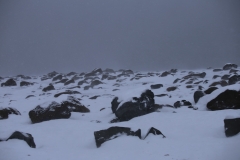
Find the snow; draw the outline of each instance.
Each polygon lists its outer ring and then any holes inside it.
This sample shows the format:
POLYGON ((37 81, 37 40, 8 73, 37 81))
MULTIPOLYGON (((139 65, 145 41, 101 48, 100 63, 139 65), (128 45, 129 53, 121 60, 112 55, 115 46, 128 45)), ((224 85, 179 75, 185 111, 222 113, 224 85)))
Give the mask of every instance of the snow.
MULTIPOLYGON (((130 80, 135 76, 132 75, 121 82, 103 80, 104 83, 88 90, 83 89, 86 84, 84 84, 79 88, 74 89, 82 94, 75 94, 70 96, 81 99, 81 103, 90 109, 90 113, 80 113, 72 112, 70 119, 61 119, 53 120, 32 124, 28 114, 28 112, 38 106, 45 107, 54 101, 58 103, 68 99, 68 95, 61 95, 55 99, 54 94, 62 92, 68 88, 76 86, 83 78, 70 85, 66 86, 62 84, 53 84, 56 89, 43 94, 41 86, 46 86, 53 81, 49 79, 41 82, 41 76, 25 81, 36 82, 34 85, 26 87, 19 87, 20 80, 17 81, 18 86, 12 87, 0 87, 0 108, 13 107, 20 111, 21 115, 15 115, 11 114, 8 119, 0 120, 0 139, 4 140, 10 136, 14 131, 19 131, 25 133, 30 133, 34 138, 36 144, 36 148, 30 148, 26 142, 14 139, 0 142, 0 160, 15 160, 19 159, 30 160, 40 160, 44 159, 55 160, 100 159, 109 160, 136 159, 143 160, 147 159, 176 160, 224 160, 228 159, 235 160, 240 160, 240 155, 239 150, 240 144, 239 142, 240 134, 232 137, 226 137, 224 131, 224 124, 223 120, 226 118, 240 117, 240 111, 231 109, 218 111, 208 111, 206 107, 207 102, 219 94, 227 89, 231 89, 240 90, 240 84, 222 87, 212 93, 201 98, 197 104, 194 103, 193 97, 193 93, 198 89, 198 85, 191 84, 195 87, 192 89, 186 89, 186 82, 173 84, 174 79, 185 77, 189 71, 182 73, 180 69, 176 74, 165 77, 160 77, 157 75, 140 78, 139 80, 130 80), (194 106, 200 109, 195 110, 183 107, 177 109, 168 107, 164 107, 157 112, 134 118, 127 122, 113 123, 109 123, 112 119, 116 118, 111 109, 111 102, 113 98, 117 96, 122 103, 140 95, 145 89, 150 89, 151 84, 164 84, 161 88, 152 90, 155 94, 168 94, 168 96, 160 97, 155 97, 155 104, 167 104, 172 105, 179 100, 186 100, 191 102, 194 106), (108 141, 102 144, 100 148, 96 148, 94 133, 96 131, 107 129, 113 126, 130 127, 133 132, 140 128, 143 138, 152 126, 160 131, 167 137, 162 139, 162 135, 157 136, 150 134, 146 139, 141 140, 137 137, 122 135, 119 137, 108 141), (172 86, 178 86, 177 90, 168 93, 166 89, 172 86), (94 100, 88 98, 98 95, 101 96, 94 100), (24 99, 29 95, 36 96, 24 99), (120 87, 113 86, 118 83, 120 87), (142 83, 148 83, 143 86, 142 83), (115 91, 112 89, 120 89, 115 91)), ((193 70, 194 73, 206 72, 207 74, 204 79, 199 78, 196 82, 202 80, 208 80, 208 83, 200 83, 206 90, 211 83, 219 80, 222 78, 212 79, 213 75, 217 74, 222 76, 230 71, 214 72, 211 70, 193 70)), ((4 82, 9 78, 4 78, 0 83, 4 82)), ((147 72, 139 72, 137 73, 147 74, 147 72)), ((117 72, 111 75, 121 74, 117 72)), ((162 73, 162 71, 153 73, 162 73)))

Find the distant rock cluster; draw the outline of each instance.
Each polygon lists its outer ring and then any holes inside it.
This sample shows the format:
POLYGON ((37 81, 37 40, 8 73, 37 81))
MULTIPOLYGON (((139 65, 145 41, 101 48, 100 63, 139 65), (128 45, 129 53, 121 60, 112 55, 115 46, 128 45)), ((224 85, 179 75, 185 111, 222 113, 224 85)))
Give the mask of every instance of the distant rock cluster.
MULTIPOLYGON (((135 72, 123 69, 116 71, 109 69, 102 70, 101 68, 94 69, 93 71, 80 73, 72 72, 65 74, 54 71, 39 77, 32 77, 21 75, 13 77, 0 78, 1 85, 2 89, 28 88, 33 87, 30 93, 23 98, 28 102, 35 98, 46 97, 52 101, 32 106, 32 110, 27 112, 30 119, 33 124, 42 122, 46 122, 50 120, 67 119, 71 117, 72 112, 85 113, 89 113, 90 109, 81 103, 86 96, 89 101, 94 102, 104 96, 110 96, 112 100, 108 102, 109 106, 105 106, 100 111, 104 112, 109 110, 114 114, 115 118, 109 121, 112 123, 129 121, 134 118, 155 112, 160 112, 163 107, 170 107, 174 109, 185 107, 197 110, 195 106, 205 97, 213 97, 206 103, 205 110, 212 111, 230 109, 240 109, 240 88, 231 88, 231 86, 240 85, 240 72, 237 64, 228 63, 221 68, 209 69, 203 72, 181 71, 181 72, 176 69, 160 72, 135 72), (125 86, 129 83, 133 84, 136 83, 148 88, 140 93, 129 97, 127 100, 121 100, 119 93, 125 94, 127 90, 121 90, 121 86, 125 86), (159 103, 164 98, 176 98, 171 100, 171 104, 156 104, 157 99, 159 103), (188 90, 191 98, 185 97, 181 90, 188 90), (158 79, 153 82, 146 79, 152 77, 158 79), (105 88, 108 85, 112 87, 110 91, 105 88), (171 79, 169 84, 165 85, 165 82, 171 79), (94 92, 100 89, 102 94, 94 92), (88 92, 92 94, 90 96, 86 95, 88 92)), ((115 126, 107 129, 96 131, 94 133, 95 141, 98 148, 105 142, 118 137, 124 134, 128 136, 136 136, 142 139, 141 130, 133 131, 129 128, 125 127, 119 127, 115 126)), ((238 134, 240 131, 240 118, 224 118, 225 135, 228 137, 238 134)), ((17 131, 5 140, 15 139, 24 140, 31 148, 36 148, 32 134, 17 131)), ((9 99, 9 106, 0 107, 0 120, 5 120, 9 118, 9 115, 22 115, 16 108, 10 107, 13 100, 9 99)), ((144 139, 150 134, 165 136, 156 128, 151 128, 148 132, 144 139)), ((6 99, 11 96, 8 92, 1 97, 6 99)), ((100 123, 100 121, 95 122, 100 123)))

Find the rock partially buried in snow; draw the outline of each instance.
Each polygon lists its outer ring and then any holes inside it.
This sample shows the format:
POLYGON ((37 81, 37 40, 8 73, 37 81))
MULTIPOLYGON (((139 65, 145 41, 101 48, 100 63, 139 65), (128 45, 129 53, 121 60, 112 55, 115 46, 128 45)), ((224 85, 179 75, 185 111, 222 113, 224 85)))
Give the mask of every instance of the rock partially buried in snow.
POLYGON ((32 122, 33 123, 37 123, 50 120, 57 119, 68 119, 71 115, 71 113, 67 106, 63 105, 60 105, 59 103, 52 101, 54 102, 48 103, 44 103, 46 104, 39 105, 34 109, 29 112, 29 116, 32 122))
POLYGON ((202 97, 206 94, 210 94, 217 89, 219 88, 216 87, 211 87, 206 90, 204 92, 199 90, 194 92, 194 102, 197 103, 201 97, 202 97))
POLYGON ((62 80, 63 77, 60 73, 60 75, 58 75, 54 77, 53 77, 52 81, 62 80))
POLYGON ((42 89, 44 90, 41 91, 47 92, 48 91, 55 90, 54 86, 52 84, 48 84, 50 85, 42 89))
POLYGON ((228 89, 226 90, 218 95, 218 96, 207 103, 207 108, 211 110, 215 110, 232 109, 240 109, 240 90, 228 90, 228 89))
POLYGON ((58 93, 53 96, 56 98, 64 94, 81 94, 81 93, 77 91, 67 90, 64 92, 58 93))
POLYGON ((239 133, 240 131, 240 118, 227 118, 225 119, 224 120, 224 124, 226 138, 227 137, 233 136, 239 133))
POLYGON ((164 86, 161 84, 155 84, 150 86, 152 90, 153 89, 158 89, 164 86))
MULTIPOLYGON (((138 139, 142 139, 141 133, 141 129, 139 129, 136 131, 131 131, 131 128, 125 127, 121 127, 115 126, 104 130, 96 131, 95 130, 94 134, 96 145, 98 148, 105 142, 116 138, 123 135, 132 136, 136 136, 140 138, 138 139)), ((162 135, 164 139, 165 138, 166 138, 158 129, 151 127, 146 135, 143 139, 145 139, 150 133, 154 135, 162 135)))
POLYGON ((118 97, 116 97, 112 100, 111 105, 112 103, 112 110, 115 114, 119 121, 127 121, 135 117, 141 116, 152 112, 156 111, 155 105, 154 94, 151 90, 145 90, 141 95, 139 98, 135 97, 129 97, 130 99, 129 101, 119 100, 118 97))
POLYGON ((76 82, 72 79, 67 81, 63 84, 66 85, 68 85, 72 83, 74 83, 76 82))
POLYGON ((239 80, 240 82, 240 75, 234 75, 230 77, 228 83, 230 85, 236 84, 239 80))
POLYGON ((27 86, 35 84, 30 82, 25 81, 21 81, 23 82, 20 82, 20 86, 27 86))
POLYGON ((5 108, 0 108, 0 120, 3 119, 7 119, 9 114, 21 115, 21 114, 17 109, 9 107, 5 108))
POLYGON ((85 113, 90 112, 90 110, 80 103, 78 99, 72 96, 68 96, 67 100, 62 102, 61 105, 63 107, 67 107, 70 111, 71 112, 78 112, 85 113))
POLYGON ((228 63, 227 64, 223 66, 223 70, 227 70, 234 69, 238 67, 236 64, 228 63))
POLYGON ((11 78, 12 79, 9 79, 4 83, 1 84, 1 87, 6 86, 10 87, 11 86, 17 86, 17 85, 16 81, 11 78))
POLYGON ((18 132, 20 131, 16 131, 5 141, 7 141, 11 139, 16 139, 23 140, 32 148, 36 148, 36 143, 35 145, 34 139, 32 135, 28 133, 18 132))
POLYGON ((196 109, 198 108, 194 108, 190 102, 185 100, 181 100, 183 101, 178 101, 174 103, 174 107, 177 108, 179 108, 183 106, 188 106, 188 108, 191 108, 196 109))

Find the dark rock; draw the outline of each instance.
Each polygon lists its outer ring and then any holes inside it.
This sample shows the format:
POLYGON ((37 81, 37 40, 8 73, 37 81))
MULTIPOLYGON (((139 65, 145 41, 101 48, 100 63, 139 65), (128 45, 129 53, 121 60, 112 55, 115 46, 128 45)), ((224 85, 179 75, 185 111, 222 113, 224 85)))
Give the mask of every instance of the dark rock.
POLYGON ((44 75, 41 79, 41 81, 45 81, 46 80, 51 79, 51 77, 45 76, 44 75))
POLYGON ((47 92, 48 91, 55 90, 54 86, 52 84, 48 84, 50 85, 42 89, 44 90, 41 91, 47 92))
POLYGON ((61 105, 62 107, 66 107, 68 108, 70 112, 78 112, 85 113, 90 112, 90 110, 80 103, 80 101, 76 98, 72 96, 68 96, 68 99, 67 100, 62 102, 61 105))
POLYGON ((121 103, 119 102, 118 101, 118 97, 116 97, 112 100, 111 104, 111 108, 113 113, 115 113, 117 109, 119 104, 121 103))
POLYGON ((71 72, 66 75, 68 76, 72 76, 78 74, 75 72, 71 72))
POLYGON ((131 70, 122 70, 122 74, 124 75, 128 75, 133 74, 135 73, 131 70))
POLYGON ((104 110, 106 108, 101 108, 100 111, 104 110))
POLYGON ((117 75, 117 77, 130 77, 130 75, 126 74, 121 74, 117 75))
POLYGON ((217 89, 219 88, 216 87, 211 87, 209 88, 203 92, 206 94, 210 94, 217 89))
POLYGON ((153 89, 158 89, 164 86, 161 84, 155 84, 150 86, 152 90, 153 89))
POLYGON ((78 82, 78 85, 81 85, 85 83, 88 84, 88 82, 86 80, 82 80, 78 82))
POLYGON ((101 96, 98 95, 96 96, 91 97, 88 99, 96 99, 101 96))
POLYGON ((101 80, 104 80, 108 78, 108 75, 107 74, 103 74, 101 80))
POLYGON ((99 69, 95 69, 91 72, 84 75, 86 77, 95 76, 101 74, 103 73, 101 72, 103 72, 101 68, 97 68, 99 69))
POLYGON ((125 127, 121 127, 113 126, 115 127, 111 127, 105 130, 95 131, 94 134, 96 145, 98 148, 105 142, 116 138, 124 134, 130 136, 128 135, 134 136, 138 136, 141 140, 141 131, 139 131, 139 130, 135 132, 133 131, 130 130, 132 129, 125 127))
POLYGON ((84 90, 88 90, 91 86, 84 86, 84 90))
POLYGON ((6 86, 17 86, 16 80, 15 82, 12 78, 10 79, 9 79, 4 83, 1 84, 1 87, 6 86))
POLYGON ((175 79, 173 83, 176 83, 180 80, 182 80, 178 78, 176 79, 175 79))
POLYGON ((219 78, 217 77, 222 77, 218 75, 214 75, 213 78, 214 79, 219 78))
POLYGON ((169 96, 167 95, 169 94, 161 94, 157 95, 154 96, 158 97, 169 96))
POLYGON ((193 80, 189 80, 191 81, 186 82, 186 84, 192 84, 193 82, 193 80))
POLYGON ((92 87, 96 86, 100 84, 104 84, 102 82, 98 80, 95 80, 91 82, 90 86, 92 87))
POLYGON ((75 83, 76 82, 72 79, 67 81, 64 83, 65 86, 71 84, 71 83, 75 83))
POLYGON ((82 74, 81 72, 79 76, 85 76, 86 73, 82 72, 82 74))
POLYGON ((72 87, 66 88, 69 89, 82 88, 79 86, 74 86, 72 87))
POLYGON ((168 92, 173 91, 177 89, 177 87, 173 86, 174 87, 169 87, 166 89, 168 92))
POLYGON ((31 79, 31 77, 22 75, 17 75, 17 77, 19 77, 23 79, 31 79))
POLYGON ((71 79, 75 81, 81 79, 83 77, 80 77, 76 75, 71 78, 71 79))
POLYGON ((197 82, 193 83, 195 84, 199 84, 203 82, 204 81, 199 81, 197 82))
MULTIPOLYGON (((94 134, 96 145, 98 148, 105 142, 116 138, 123 135, 132 136, 136 136, 140 139, 142 138, 141 133, 141 129, 139 129, 136 131, 131 131, 131 128, 125 127, 121 127, 115 126, 104 130, 96 131, 95 130, 94 134)), ((162 135, 164 139, 165 137, 158 129, 151 127, 146 135, 144 139, 150 134, 157 135, 162 135)))
POLYGON ((21 114, 17 109, 10 107, 6 107, 8 108, 0 108, 0 120, 3 119, 7 119, 9 114, 21 115, 21 114))
POLYGON ((232 90, 227 90, 221 93, 215 98, 209 102, 207 104, 207 108, 211 110, 215 110, 232 109, 240 109, 240 91, 232 90))
POLYGON ((182 101, 178 101, 174 103, 174 107, 176 108, 180 108, 182 106, 192 106, 192 105, 189 101, 183 100, 182 101))
POLYGON ((204 92, 202 91, 195 91, 194 94, 194 102, 197 103, 200 98, 204 96, 204 92))
POLYGON ((23 140, 32 148, 36 148, 36 147, 33 136, 31 134, 27 133, 19 132, 20 131, 15 131, 6 141, 10 140, 11 139, 16 139, 23 140))
POLYGON ((229 72, 230 73, 234 73, 235 74, 240 70, 231 69, 229 72))
POLYGON ((220 78, 223 80, 228 80, 230 76, 230 75, 225 74, 226 75, 224 75, 220 78))
POLYGON ((239 67, 235 64, 227 63, 229 64, 224 65, 223 70, 228 70, 233 69, 239 67))
POLYGON ((198 90, 202 90, 203 88, 200 84, 198 87, 198 90))
POLYGON ((68 81, 68 79, 63 79, 57 82, 55 82, 55 84, 62 83, 64 83, 68 81))
POLYGON ((180 83, 184 82, 186 80, 181 80, 180 83))
POLYGON ((52 81, 62 80, 63 76, 62 75, 58 75, 54 77, 53 77, 52 81))
POLYGON ((218 72, 222 71, 222 69, 213 69, 213 72, 218 72))
POLYGON ((76 91, 67 90, 64 92, 62 92, 54 95, 55 99, 56 98, 63 94, 71 94, 69 95, 74 94, 82 94, 80 92, 76 91))
POLYGON ((225 133, 226 137, 230 137, 235 135, 239 133, 240 131, 240 118, 234 118, 230 119, 224 119, 224 123, 225 133))
POLYGON ((177 69, 171 69, 170 72, 173 73, 177 73, 177 69))
POLYGON ((191 73, 188 75, 183 77, 183 79, 187 79, 194 78, 192 79, 199 78, 204 78, 206 75, 206 73, 204 72, 200 73, 191 73))
POLYGON ((49 73, 46 75, 50 78, 52 78, 58 74, 58 72, 54 71, 49 73))
POLYGON ((186 88, 194 88, 194 86, 192 85, 187 85, 186 88))
POLYGON ((29 112, 29 116, 32 122, 33 123, 37 123, 50 120, 57 119, 68 119, 71 115, 71 113, 68 107, 64 105, 60 105, 59 103, 53 101, 47 108, 44 108, 39 105, 34 109, 29 112))
POLYGON ((107 68, 107 69, 104 70, 104 72, 110 73, 114 73, 116 72, 112 69, 107 68))
POLYGON ((230 77, 228 83, 229 85, 236 84, 239 80, 240 82, 240 75, 234 75, 230 77))
POLYGON ((223 87, 228 85, 228 83, 224 80, 220 80, 222 81, 214 82, 208 87, 218 86, 216 85, 221 85, 223 87))
POLYGON ((161 77, 165 77, 169 75, 170 73, 167 71, 166 71, 162 73, 161 76, 161 77))
POLYGON ((33 95, 29 95, 24 99, 27 99, 31 97, 36 97, 33 95))
POLYGON ((107 79, 108 80, 113 80, 117 79, 117 76, 113 76, 109 75, 107 79))
POLYGON ((158 135, 162 135, 163 137, 161 138, 166 138, 162 133, 162 132, 157 129, 153 127, 151 127, 147 133, 144 139, 146 139, 149 134, 158 135))
POLYGON ((21 83, 20 81, 20 86, 27 86, 35 84, 34 83, 23 81, 21 83))
POLYGON ((116 91, 120 89, 114 89, 111 91, 116 91))
POLYGON ((117 118, 118 116, 119 121, 127 121, 135 117, 141 116, 152 112, 156 111, 155 105, 154 94, 151 90, 145 90, 147 91, 143 92, 139 98, 135 97, 132 98, 132 101, 125 102, 120 106, 119 106, 118 98, 115 97, 112 102, 112 108, 113 114, 114 112, 117 118))
POLYGON ((208 80, 204 80, 204 82, 202 83, 207 84, 208 82, 208 80))

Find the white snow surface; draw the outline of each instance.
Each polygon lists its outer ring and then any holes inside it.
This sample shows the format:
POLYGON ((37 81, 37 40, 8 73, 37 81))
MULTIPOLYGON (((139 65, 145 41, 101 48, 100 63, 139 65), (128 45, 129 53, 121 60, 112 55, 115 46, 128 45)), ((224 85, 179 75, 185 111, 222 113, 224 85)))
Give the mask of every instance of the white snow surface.
MULTIPOLYGON (((218 75, 222 76, 229 73, 229 71, 212 72, 212 69, 204 69, 200 70, 190 70, 196 73, 207 72, 206 78, 199 78, 195 82, 208 80, 208 83, 192 84, 193 88, 186 88, 186 81, 173 84, 174 80, 188 75, 189 70, 184 72, 180 70, 175 74, 164 77, 159 76, 164 71, 150 72, 156 74, 153 76, 148 76, 135 80, 131 80, 135 74, 128 77, 120 77, 121 82, 114 80, 103 80, 104 83, 87 90, 82 89, 88 84, 84 84, 79 88, 71 89, 82 93, 70 95, 81 99, 81 103, 90 109, 90 113, 80 113, 72 112, 70 119, 61 119, 46 121, 40 123, 32 124, 28 114, 30 110, 34 109, 37 105, 46 106, 53 101, 60 103, 67 99, 68 95, 64 95, 54 98, 54 94, 63 92, 69 88, 76 86, 79 81, 84 79, 84 76, 73 84, 66 86, 60 83, 55 85, 50 79, 41 82, 41 76, 36 77, 25 81, 36 82, 33 86, 20 87, 21 78, 17 78, 17 82, 18 86, 12 87, 0 87, 0 108, 13 107, 20 111, 21 115, 15 115, 11 114, 8 119, 0 120, 0 139, 6 140, 14 131, 18 131, 31 134, 34 138, 36 144, 36 148, 30 148, 25 141, 15 139, 7 141, 0 142, 0 160, 90 160, 124 160, 133 159, 144 160, 148 159, 155 160, 240 160, 240 134, 232 137, 226 137, 224 131, 224 124, 223 120, 227 117, 240 117, 240 110, 235 110, 231 109, 218 111, 210 111, 206 109, 207 102, 225 90, 228 89, 240 90, 240 83, 224 87, 216 86, 220 88, 211 94, 203 96, 196 105, 193 99, 193 93, 197 90, 199 85, 203 86, 205 91, 212 82, 220 81, 221 77, 212 80, 213 75, 218 75), (129 100, 134 96, 138 98, 143 90, 150 89, 150 85, 159 83, 164 85, 159 89, 153 89, 154 94, 166 94, 169 96, 159 97, 155 97, 155 104, 167 104, 172 105, 179 100, 186 100, 191 102, 199 110, 195 110, 185 107, 176 109, 168 107, 164 107, 156 112, 134 118, 129 121, 116 123, 109 123, 112 119, 116 118, 111 109, 111 102, 114 97, 118 96, 121 102, 129 100), (144 140, 141 140, 137 137, 123 135, 115 139, 103 143, 100 148, 96 147, 94 135, 94 131, 106 129, 112 126, 130 127, 133 132, 141 128, 142 137, 145 136, 150 127, 154 127, 161 131, 166 137, 150 135, 144 140), (56 90, 43 93, 41 89, 45 87, 52 82, 56 90), (179 87, 175 91, 167 92, 166 89, 171 86, 175 86, 179 87), (98 99, 90 99, 88 98, 99 95, 98 99), (35 96, 25 99, 29 95, 35 96)), ((122 72, 117 72, 110 75, 116 76, 122 72)), ((0 83, 4 82, 9 78, 5 77, 0 83)), ((137 72, 143 74, 147 75, 147 72, 137 72)))

